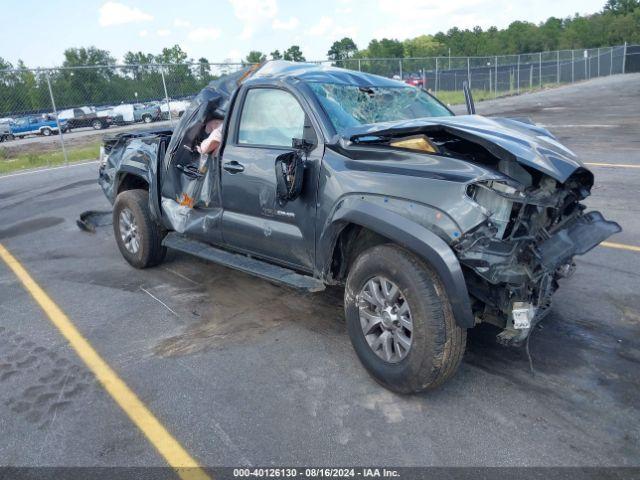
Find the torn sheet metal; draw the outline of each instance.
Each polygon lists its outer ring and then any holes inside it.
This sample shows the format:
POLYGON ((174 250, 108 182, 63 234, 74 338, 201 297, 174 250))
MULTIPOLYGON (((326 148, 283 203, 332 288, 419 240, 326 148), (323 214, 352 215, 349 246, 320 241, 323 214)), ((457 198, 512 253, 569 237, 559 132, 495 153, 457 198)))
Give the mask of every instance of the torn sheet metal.
POLYGON ((252 66, 213 81, 199 93, 181 119, 172 136, 163 160, 161 196, 161 205, 165 226, 180 233, 190 233, 197 237, 210 239, 220 232, 221 211, 219 160, 216 154, 204 156, 197 152, 197 147, 207 136, 205 129, 207 123, 215 118, 224 120, 230 99, 239 84, 255 72, 258 66, 252 66))
POLYGON ((230 99, 238 86, 256 70, 257 66, 250 66, 232 74, 224 76, 209 83, 196 97, 181 118, 172 136, 163 161, 163 169, 168 176, 163 183, 162 190, 162 196, 166 198, 177 198, 184 192, 182 179, 180 177, 185 175, 183 171, 191 165, 196 165, 200 159, 196 148, 207 136, 205 129, 206 123, 213 119, 219 119, 224 120, 230 99))

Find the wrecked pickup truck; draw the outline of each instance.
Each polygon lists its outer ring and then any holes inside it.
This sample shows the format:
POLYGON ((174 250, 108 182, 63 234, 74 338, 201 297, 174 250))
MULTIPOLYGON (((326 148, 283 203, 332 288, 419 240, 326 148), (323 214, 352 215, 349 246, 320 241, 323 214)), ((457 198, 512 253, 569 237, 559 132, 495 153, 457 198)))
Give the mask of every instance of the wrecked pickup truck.
POLYGON ((168 247, 279 283, 311 291, 320 291, 327 285, 344 285, 344 306, 349 337, 363 365, 376 380, 393 391, 409 393, 433 388, 454 374, 465 351, 466 330, 484 321, 499 327, 502 343, 521 343, 548 311, 559 280, 573 273, 573 256, 584 254, 621 228, 614 222, 606 221, 598 211, 587 212, 580 202, 589 195, 594 175, 546 130, 525 121, 469 115, 456 116, 430 94, 400 82, 364 73, 323 66, 276 61, 214 81, 195 99, 174 131, 120 134, 105 139, 98 180, 113 206, 114 235, 123 257, 137 269, 160 264, 168 247), (214 118, 224 119, 223 140, 215 155, 201 159, 195 147, 205 138, 205 123, 214 118))

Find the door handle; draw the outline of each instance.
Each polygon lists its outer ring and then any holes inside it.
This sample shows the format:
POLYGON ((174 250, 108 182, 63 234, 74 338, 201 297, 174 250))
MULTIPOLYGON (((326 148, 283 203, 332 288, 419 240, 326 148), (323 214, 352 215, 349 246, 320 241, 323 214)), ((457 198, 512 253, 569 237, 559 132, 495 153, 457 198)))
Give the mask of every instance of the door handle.
POLYGON ((245 168, 244 167, 243 165, 234 160, 230 162, 226 162, 223 166, 224 169, 230 173, 234 174, 243 172, 245 168))

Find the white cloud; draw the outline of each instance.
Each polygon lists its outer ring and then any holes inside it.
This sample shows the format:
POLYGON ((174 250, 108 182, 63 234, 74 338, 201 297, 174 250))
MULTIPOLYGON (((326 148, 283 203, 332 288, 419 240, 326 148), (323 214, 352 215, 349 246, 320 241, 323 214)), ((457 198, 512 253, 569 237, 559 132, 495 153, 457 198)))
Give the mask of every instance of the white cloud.
POLYGON ((454 26, 461 28, 470 28, 476 25, 487 25, 499 23, 508 5, 507 0, 495 0, 493 6, 488 10, 485 0, 460 0, 445 2, 438 0, 404 0, 402 8, 398 8, 397 0, 378 0, 378 5, 380 12, 387 20, 384 26, 374 32, 374 38, 396 38, 401 40, 428 32, 445 31, 454 26))
POLYGON ((187 20, 180 18, 176 18, 174 21, 174 26, 180 28, 190 28, 191 26, 191 22, 187 20))
POLYGON ((236 62, 240 61, 242 57, 242 54, 240 50, 236 49, 231 49, 227 54, 225 61, 236 62))
POLYGON ((240 36, 241 39, 250 39, 256 31, 262 27, 267 22, 276 16, 278 9, 277 0, 229 0, 234 9, 235 16, 243 23, 243 29, 240 36))
POLYGON ((324 16, 314 25, 310 28, 309 33, 315 36, 323 36, 327 34, 333 26, 333 21, 330 17, 324 16))
POLYGON ((318 22, 309 29, 309 34, 315 36, 321 36, 326 37, 332 41, 344 37, 356 37, 358 32, 357 28, 352 26, 348 27, 336 24, 332 18, 323 15, 318 22))
POLYGON ((139 36, 141 37, 145 37, 148 36, 148 30, 144 29, 146 30, 142 30, 139 32, 139 36))
POLYGON ((335 12, 339 15, 348 15, 352 13, 353 9, 350 7, 345 7, 343 8, 338 8, 335 12))
POLYGON ((277 18, 273 20, 272 25, 273 30, 293 30, 298 27, 299 23, 300 23, 298 17, 289 17, 288 21, 284 21, 277 18))
POLYGON ((99 25, 103 27, 119 25, 130 23, 136 23, 149 21, 153 20, 153 16, 140 10, 136 7, 130 7, 121 3, 110 1, 108 1, 101 6, 99 10, 99 25))
POLYGON ((159 29, 156 31, 156 35, 160 37, 165 37, 171 35, 171 31, 167 29, 159 29))
POLYGON ((221 36, 221 31, 215 28, 211 28, 199 27, 189 32, 188 37, 191 41, 198 42, 203 42, 212 41, 217 39, 221 36))

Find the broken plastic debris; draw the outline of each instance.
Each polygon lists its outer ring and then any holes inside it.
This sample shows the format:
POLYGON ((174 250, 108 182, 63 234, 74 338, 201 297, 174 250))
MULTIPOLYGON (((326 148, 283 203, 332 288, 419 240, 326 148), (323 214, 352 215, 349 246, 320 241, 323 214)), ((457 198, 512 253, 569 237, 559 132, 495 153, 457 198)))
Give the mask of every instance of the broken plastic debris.
POLYGON ((96 233, 96 227, 111 225, 112 223, 112 211, 96 211, 90 210, 81 213, 79 217, 76 221, 77 226, 82 230, 91 233, 96 233))

